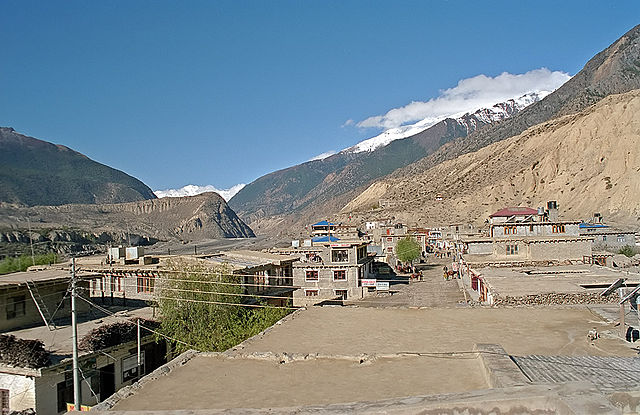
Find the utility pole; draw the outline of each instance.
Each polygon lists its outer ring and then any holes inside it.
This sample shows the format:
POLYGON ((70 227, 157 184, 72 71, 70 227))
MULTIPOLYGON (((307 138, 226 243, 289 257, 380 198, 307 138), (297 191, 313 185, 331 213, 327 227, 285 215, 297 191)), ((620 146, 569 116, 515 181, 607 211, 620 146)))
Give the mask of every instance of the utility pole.
POLYGON ((142 376, 141 371, 142 364, 141 359, 141 335, 140 322, 140 318, 138 318, 137 321, 137 376, 139 380, 142 376))
MULTIPOLYGON (((620 304, 620 336, 624 339, 626 339, 626 334, 625 315, 625 311, 624 304, 621 300, 620 304)), ((624 288, 619 288, 619 291, 618 289, 620 299, 622 300, 624 298, 625 292, 624 288)))
POLYGON ((81 400, 79 368, 78 357, 77 326, 76 293, 76 279, 75 258, 72 258, 72 266, 71 271, 72 275, 71 286, 71 306, 72 328, 72 344, 73 374, 74 396, 74 407, 76 411, 79 411, 81 407, 81 400))
POLYGON ((30 224, 30 220, 28 216, 27 215, 27 219, 29 232, 30 243, 32 260, 33 266, 35 266, 35 259, 33 243, 32 237, 32 233, 30 224))

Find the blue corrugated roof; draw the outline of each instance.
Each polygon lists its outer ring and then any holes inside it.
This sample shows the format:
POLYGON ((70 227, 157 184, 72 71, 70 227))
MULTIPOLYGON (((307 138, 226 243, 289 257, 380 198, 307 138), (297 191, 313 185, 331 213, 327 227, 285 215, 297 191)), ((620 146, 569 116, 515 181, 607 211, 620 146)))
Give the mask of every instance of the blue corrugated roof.
POLYGON ((606 228, 609 226, 602 224, 593 224, 582 222, 584 223, 580 223, 579 228, 583 229, 588 228, 606 228))
POLYGON ((311 226, 334 226, 336 225, 325 220, 314 224, 311 226))
POLYGON ((334 236, 323 236, 319 237, 316 237, 312 238, 312 242, 335 242, 340 240, 340 239, 334 236))

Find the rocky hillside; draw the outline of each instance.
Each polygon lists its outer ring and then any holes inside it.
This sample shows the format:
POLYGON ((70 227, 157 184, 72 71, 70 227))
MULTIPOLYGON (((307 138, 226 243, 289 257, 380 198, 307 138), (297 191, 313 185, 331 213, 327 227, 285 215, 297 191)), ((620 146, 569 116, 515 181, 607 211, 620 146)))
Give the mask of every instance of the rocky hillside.
POLYGON ((393 217, 408 223, 437 224, 473 221, 483 222, 489 214, 505 206, 523 205, 532 207, 541 206, 548 200, 558 200, 563 219, 577 219, 588 218, 595 212, 600 212, 613 223, 630 225, 637 229, 640 223, 640 89, 626 93, 607 97, 577 114, 564 116, 528 129, 521 134, 490 145, 479 150, 441 163, 421 173, 406 177, 389 178, 372 185, 343 209, 343 216, 352 215, 361 220, 372 218, 384 219, 393 217), (371 210, 370 206, 381 199, 389 200, 389 207, 371 210), (436 200, 436 195, 443 195, 443 200, 436 200))
POLYGON ((139 180, 120 171, 94 161, 80 153, 61 145, 57 145, 17 133, 13 128, 0 127, 0 197, 0 201, 30 206, 41 205, 59 205, 75 203, 116 203, 136 201, 155 198, 152 190, 139 180))
POLYGON ((374 180, 385 176, 397 169, 419 160, 439 149, 442 145, 459 137, 463 137, 491 123, 505 119, 518 113, 526 105, 539 99, 538 95, 532 94, 517 103, 513 100, 497 104, 492 108, 482 109, 455 119, 447 118, 417 134, 407 138, 394 140, 383 146, 373 147, 371 151, 364 151, 356 146, 322 160, 315 160, 265 175, 246 186, 231 199, 229 203, 240 216, 252 224, 270 220, 275 216, 293 214, 305 218, 320 210, 334 212, 374 180))
POLYGON ((155 199, 128 203, 90 205, 70 204, 58 206, 37 206, 28 208, 0 202, 0 229, 27 229, 26 217, 30 217, 30 225, 34 230, 43 229, 59 229, 63 227, 70 227, 98 234, 102 232, 111 233, 120 233, 127 232, 145 238, 164 240, 172 239, 187 240, 196 240, 214 238, 249 237, 254 236, 253 232, 235 213, 217 193, 205 193, 189 197, 155 199))
POLYGON ((558 89, 541 100, 531 105, 513 117, 474 132, 463 139, 454 140, 429 156, 393 173, 397 177, 410 176, 424 171, 447 159, 451 159, 463 154, 475 151, 487 145, 519 134, 528 128, 556 117, 575 113, 597 102, 607 96, 626 92, 640 88, 640 24, 629 31, 607 48, 588 61, 582 70, 558 89))

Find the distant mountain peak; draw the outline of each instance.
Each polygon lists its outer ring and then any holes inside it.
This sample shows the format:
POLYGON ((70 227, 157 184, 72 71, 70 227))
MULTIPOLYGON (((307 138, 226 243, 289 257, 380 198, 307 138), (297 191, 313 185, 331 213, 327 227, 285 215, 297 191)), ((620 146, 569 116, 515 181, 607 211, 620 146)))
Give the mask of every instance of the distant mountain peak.
POLYGON ((436 118, 426 118, 413 124, 403 126, 389 129, 374 137, 362 141, 353 146, 342 151, 342 153, 357 153, 374 150, 387 145, 393 141, 413 136, 446 119, 453 119, 466 128, 468 132, 475 131, 478 121, 487 124, 503 120, 510 117, 521 110, 534 103, 539 101, 553 91, 531 91, 519 97, 513 98, 503 102, 497 103, 489 108, 480 108, 472 112, 468 112, 456 113, 436 118))

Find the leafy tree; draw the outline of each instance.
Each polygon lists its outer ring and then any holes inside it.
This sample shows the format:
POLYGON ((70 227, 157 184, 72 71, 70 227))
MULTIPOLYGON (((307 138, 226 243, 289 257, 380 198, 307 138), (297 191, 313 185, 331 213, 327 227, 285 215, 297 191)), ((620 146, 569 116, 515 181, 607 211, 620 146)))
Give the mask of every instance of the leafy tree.
POLYGON ((410 237, 408 236, 398 241, 396 248, 396 254, 399 260, 403 262, 409 262, 411 263, 415 260, 420 257, 421 253, 421 247, 419 243, 410 237))
POLYGON ((180 353, 193 347, 201 351, 223 351, 262 331, 288 314, 289 310, 280 308, 261 308, 240 306, 252 298, 237 294, 244 294, 243 286, 232 285, 243 281, 236 276, 232 275, 231 270, 225 266, 212 267, 179 261, 168 264, 171 271, 181 271, 164 274, 156 289, 161 320, 160 332, 171 338, 177 339, 189 345, 169 340, 175 352, 180 353))
POLYGON ((623 247, 617 252, 620 254, 624 255, 628 257, 632 257, 634 256, 636 252, 632 246, 628 246, 628 245, 623 247))
POLYGON ((0 261, 0 275, 20 271, 24 271, 35 263, 37 265, 42 265, 51 264, 57 262, 58 258, 55 253, 51 252, 51 253, 36 255, 32 258, 32 255, 22 255, 18 257, 7 257, 0 261))

